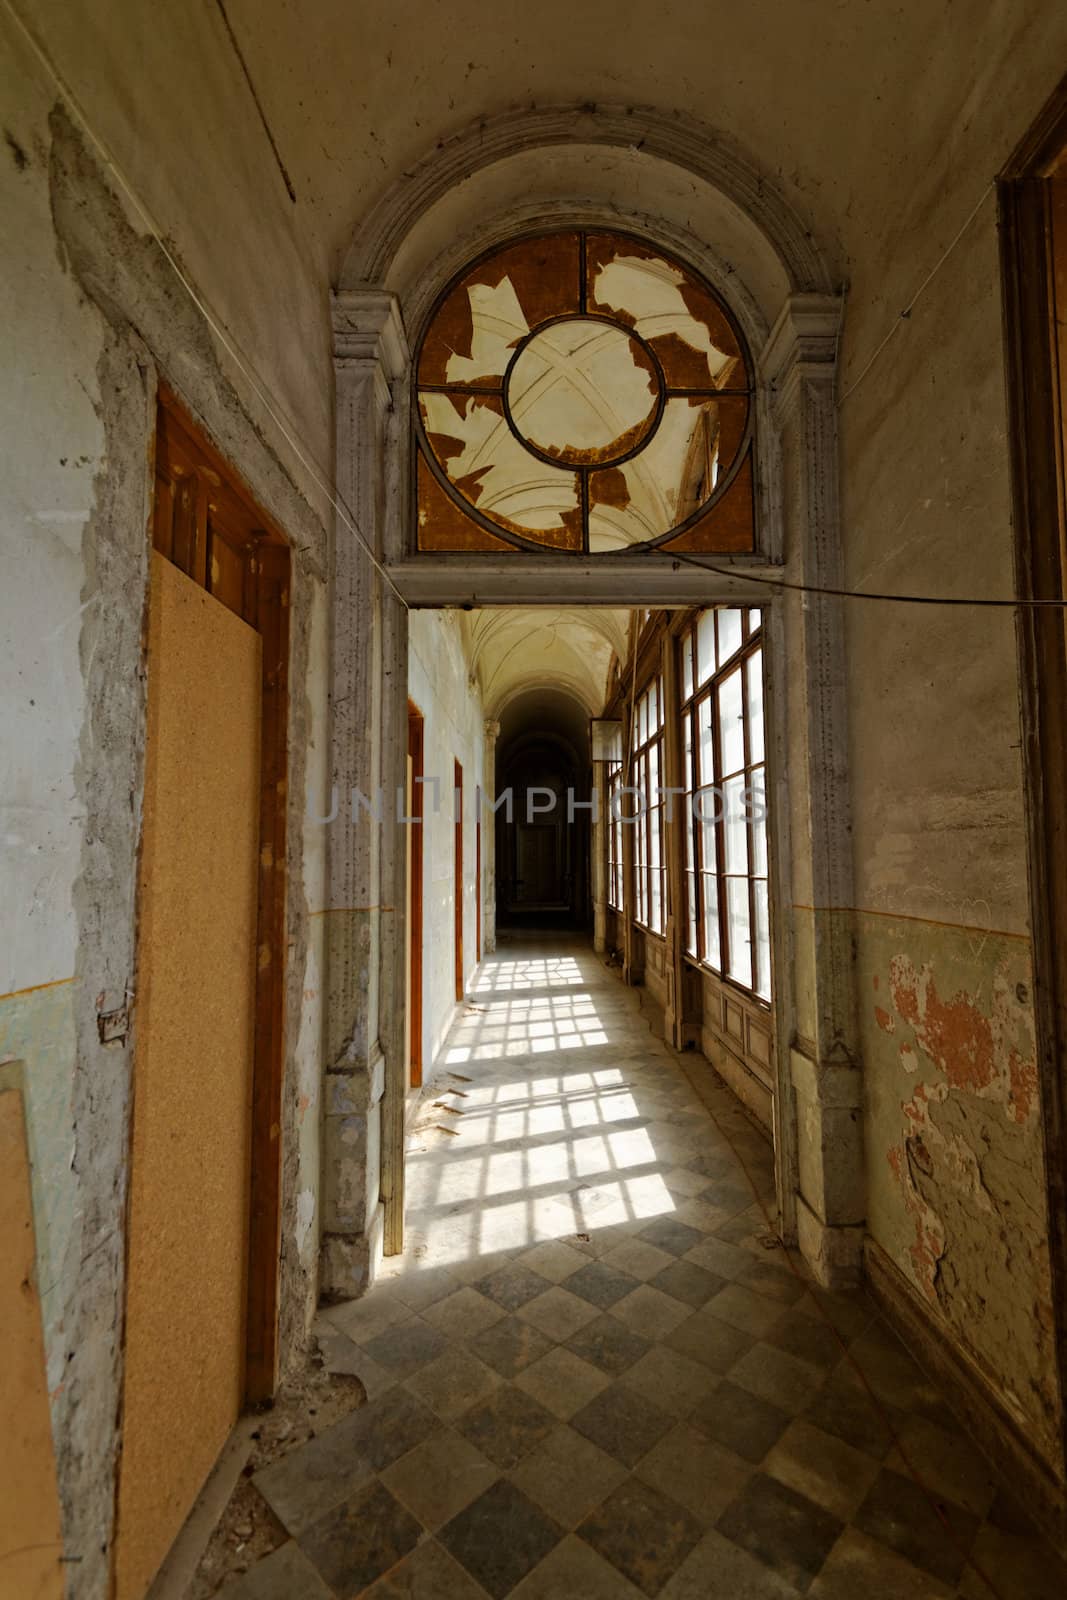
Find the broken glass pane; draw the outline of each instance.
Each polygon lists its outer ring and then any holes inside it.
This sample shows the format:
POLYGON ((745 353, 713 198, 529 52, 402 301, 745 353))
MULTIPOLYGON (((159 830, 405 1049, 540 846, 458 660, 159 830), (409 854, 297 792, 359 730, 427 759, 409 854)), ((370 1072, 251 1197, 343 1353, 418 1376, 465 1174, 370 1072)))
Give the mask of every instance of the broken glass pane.
POLYGON ((442 298, 423 337, 417 363, 417 443, 432 472, 418 474, 418 548, 434 550, 488 548, 484 535, 506 532, 498 548, 543 546, 608 553, 679 536, 687 549, 726 551, 753 548, 750 373, 741 343, 728 314, 709 287, 678 262, 626 235, 568 231, 522 240, 492 253, 467 270, 442 298), (442 493, 483 537, 465 533, 453 514, 443 514, 442 493), (709 516, 720 502, 728 515, 709 516))

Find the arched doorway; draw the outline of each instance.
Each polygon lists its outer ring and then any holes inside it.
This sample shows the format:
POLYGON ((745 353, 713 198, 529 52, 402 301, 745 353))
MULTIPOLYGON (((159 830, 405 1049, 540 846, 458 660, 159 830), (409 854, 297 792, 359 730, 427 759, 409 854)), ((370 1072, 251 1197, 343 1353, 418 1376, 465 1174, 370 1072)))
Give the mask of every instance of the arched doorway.
POLYGON ((497 927, 508 926, 586 928, 589 922, 590 892, 590 848, 589 797, 591 777, 587 720, 581 707, 552 690, 523 695, 504 711, 497 751, 497 927))

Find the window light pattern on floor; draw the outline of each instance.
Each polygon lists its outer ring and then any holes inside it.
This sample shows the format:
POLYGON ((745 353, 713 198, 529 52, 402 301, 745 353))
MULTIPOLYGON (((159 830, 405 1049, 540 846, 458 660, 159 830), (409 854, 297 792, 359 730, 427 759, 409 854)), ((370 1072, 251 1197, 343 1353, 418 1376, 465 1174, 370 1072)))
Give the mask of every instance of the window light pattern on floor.
POLYGON ((288 1539, 229 1590, 226 1600, 393 1600, 422 1595, 441 1600, 853 1600, 859 1596, 951 1600, 1058 1600, 1067 1589, 1067 1572, 1003 1492, 931 1383, 860 1296, 816 1293, 767 1240, 767 1224, 740 1161, 764 1198, 773 1194, 771 1149, 700 1057, 682 1064, 647 1027, 636 998, 590 953, 532 945, 488 958, 427 1088, 413 1145, 406 1248, 364 1298, 326 1309, 319 1323, 319 1343, 330 1370, 359 1375, 369 1402, 254 1477, 288 1539), (555 1055, 530 1046, 552 1038, 587 1041, 555 1055), (897 1443, 921 1464, 927 1495, 909 1474, 897 1443), (988 1590, 967 1556, 995 1581, 988 1590))

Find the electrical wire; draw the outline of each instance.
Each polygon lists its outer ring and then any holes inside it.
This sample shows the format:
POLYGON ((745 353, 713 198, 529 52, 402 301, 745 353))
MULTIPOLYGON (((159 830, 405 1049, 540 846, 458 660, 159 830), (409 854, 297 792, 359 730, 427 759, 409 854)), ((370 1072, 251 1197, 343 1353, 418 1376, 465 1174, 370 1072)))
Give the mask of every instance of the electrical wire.
MULTIPOLYGON (((11 0, 0 2, 50 80, 66 101, 148 231, 195 308, 240 371, 294 455, 356 539, 364 554, 407 611, 411 608, 385 565, 381 562, 331 476, 315 460, 312 452, 302 444, 295 424, 285 416, 235 339, 196 289, 167 244, 161 228, 112 153, 103 137, 96 131, 72 89, 11 0)), ((794 580, 725 567, 684 552, 656 550, 648 553, 694 567, 709 574, 800 594, 878 603, 1020 610, 1066 609, 1067 599, 990 598, 892 594, 801 583, 794 580)), ((854 393, 975 219, 994 186, 986 188, 946 250, 921 282, 907 305, 837 403, 839 408, 854 393)), ((566 552, 575 559, 586 558, 586 552, 566 552)), ((476 594, 468 604, 478 605, 476 594)))
POLYGON ((860 386, 882 352, 899 330, 902 323, 909 319, 912 311, 933 279, 960 242, 979 213, 990 194, 994 192, 995 187, 991 182, 986 187, 964 222, 941 256, 924 278, 885 336, 876 347, 854 380, 836 402, 839 410, 845 402, 860 386))
POLYGON ((161 228, 112 153, 103 137, 96 131, 72 89, 11 0, 0 0, 1 4, 52 83, 70 107, 81 126, 148 231, 196 310, 249 384, 250 388, 295 456, 356 539, 368 559, 404 607, 411 609, 388 571, 378 558, 331 476, 315 460, 312 452, 301 443, 296 425, 285 416, 237 342, 190 281, 166 241, 161 228))
POLYGON ((1067 609, 1067 598, 1041 600, 894 594, 807 584, 783 578, 750 572, 740 568, 728 568, 686 553, 669 551, 671 559, 730 580, 763 585, 781 590, 831 598, 914 605, 1020 610, 1067 609))

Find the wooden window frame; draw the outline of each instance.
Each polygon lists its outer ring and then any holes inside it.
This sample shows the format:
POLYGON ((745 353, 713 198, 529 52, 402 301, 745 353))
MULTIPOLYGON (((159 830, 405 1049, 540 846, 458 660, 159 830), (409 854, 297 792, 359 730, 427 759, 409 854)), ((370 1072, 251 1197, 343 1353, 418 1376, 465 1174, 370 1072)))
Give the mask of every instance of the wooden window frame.
POLYGON ((623 762, 615 761, 607 764, 606 787, 607 816, 606 821, 607 863, 607 883, 606 902, 609 910, 620 915, 624 913, 625 881, 623 851, 622 847, 621 792, 623 785, 623 762))
MULTIPOLYGON (((634 896, 633 919, 637 926, 654 937, 665 938, 667 923, 667 888, 666 835, 664 826, 665 804, 661 798, 657 803, 648 803, 634 821, 634 896), (651 922, 653 871, 660 874, 660 926, 656 928, 651 922), (653 834, 658 840, 658 867, 653 866, 653 834)), ((664 788, 665 736, 664 683, 662 673, 654 671, 635 698, 631 734, 631 787, 650 797, 652 757, 655 753, 659 788, 664 788), (656 729, 648 734, 640 745, 634 746, 639 724, 640 708, 650 700, 654 688, 656 693, 656 729)))
POLYGON ((764 651, 762 620, 753 621, 753 608, 713 607, 692 616, 678 640, 679 682, 683 687, 680 710, 685 751, 687 724, 689 758, 685 778, 688 842, 692 853, 693 869, 683 860, 686 891, 684 948, 687 959, 714 974, 717 979, 740 990, 756 1004, 769 1010, 773 1000, 773 965, 770 980, 771 994, 765 995, 757 990, 756 917, 756 883, 766 882, 769 938, 770 877, 770 841, 767 837, 767 873, 753 874, 753 831, 751 821, 747 828, 746 858, 749 870, 742 874, 726 872, 726 826, 720 807, 714 826, 716 860, 712 870, 704 866, 704 829, 691 804, 693 794, 713 785, 721 795, 725 784, 742 775, 749 790, 753 774, 763 772, 766 794, 766 713, 764 717, 764 752, 761 760, 753 763, 748 691, 749 662, 764 651), (716 657, 718 663, 719 616, 724 610, 741 612, 741 644, 715 668, 704 682, 699 684, 696 643, 698 623, 703 615, 713 614, 716 657), (723 771, 722 732, 718 710, 719 686, 740 670, 743 747, 743 767, 729 773, 723 771), (749 982, 732 972, 727 882, 741 878, 748 882, 749 982), (708 958, 705 928, 705 876, 714 875, 716 881, 719 965, 708 958), (700 768, 700 719, 703 706, 709 706, 713 771, 710 779, 700 768), (696 952, 688 948, 690 872, 694 876, 696 952), (689 656, 691 691, 684 694, 686 652, 689 656))
POLYGON ((258 632, 262 643, 262 699, 257 936, 245 1369, 245 1401, 256 1404, 272 1398, 277 1388, 281 1223, 281 1137, 284 1066, 287 864, 287 791, 290 547, 282 531, 260 508, 248 488, 170 390, 161 385, 158 398, 154 464, 153 548, 258 632))

